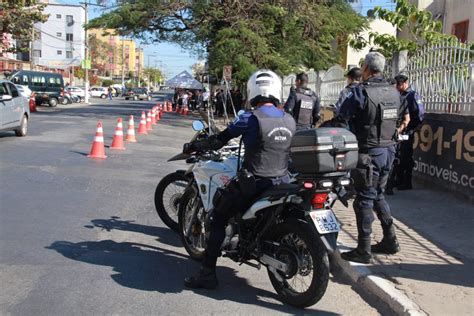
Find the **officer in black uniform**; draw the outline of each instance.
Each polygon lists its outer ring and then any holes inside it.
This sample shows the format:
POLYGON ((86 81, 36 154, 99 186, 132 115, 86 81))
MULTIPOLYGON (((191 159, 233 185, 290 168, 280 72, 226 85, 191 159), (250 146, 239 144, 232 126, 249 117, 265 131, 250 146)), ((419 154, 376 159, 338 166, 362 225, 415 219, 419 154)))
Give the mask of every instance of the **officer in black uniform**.
POLYGON ((396 171, 396 177, 399 182, 397 188, 400 190, 407 190, 412 189, 412 173, 415 163, 413 157, 413 147, 415 131, 420 127, 424 118, 424 106, 418 93, 409 86, 408 81, 408 77, 404 75, 398 75, 395 77, 397 90, 399 91, 402 98, 406 100, 406 105, 408 109, 410 117, 410 120, 407 127, 403 129, 402 133, 408 135, 409 137, 407 141, 402 141, 400 145, 400 163, 396 171))
MULTIPOLYGON (((362 71, 363 83, 353 88, 348 96, 341 106, 339 114, 342 118, 348 120, 351 128, 357 137, 359 148, 359 159, 357 167, 352 173, 357 194, 353 204, 356 217, 358 232, 358 241, 357 248, 341 254, 342 259, 356 262, 367 263, 371 262, 372 252, 377 253, 394 254, 400 250, 393 224, 390 208, 383 194, 395 155, 394 138, 401 129, 397 130, 397 122, 402 101, 396 89, 383 78, 382 73, 385 66, 385 57, 377 52, 371 52, 366 55, 362 71), (382 241, 371 247, 370 240, 372 223, 374 219, 373 210, 381 222, 384 236, 382 241)), ((405 121, 410 120, 407 111, 403 116, 405 121)))
POLYGON ((304 73, 299 73, 296 78, 296 89, 292 89, 285 105, 285 111, 291 114, 294 118, 297 125, 297 129, 305 129, 314 127, 319 120, 320 104, 319 98, 316 95, 311 89, 307 88, 308 80, 308 76, 304 73))
MULTIPOLYGON (((289 182, 290 179, 287 172, 291 139, 296 130, 295 120, 277 107, 281 101, 281 80, 274 72, 267 70, 260 70, 253 74, 247 83, 248 97, 252 106, 257 108, 252 112, 247 112, 238 117, 234 123, 217 135, 205 140, 185 145, 184 152, 191 152, 197 150, 219 149, 231 139, 242 135, 242 139, 245 146, 245 152, 243 168, 255 177, 255 191, 243 193, 247 188, 239 188, 231 191, 223 190, 223 196, 214 203, 210 233, 204 258, 201 269, 197 275, 185 278, 185 286, 192 288, 203 288, 212 289, 217 286, 216 267, 216 261, 221 252, 220 248, 225 237, 225 228, 230 217, 250 206, 248 204, 253 198, 274 185, 289 182)), ((237 187, 237 181, 233 180, 226 187, 227 189, 237 187)))

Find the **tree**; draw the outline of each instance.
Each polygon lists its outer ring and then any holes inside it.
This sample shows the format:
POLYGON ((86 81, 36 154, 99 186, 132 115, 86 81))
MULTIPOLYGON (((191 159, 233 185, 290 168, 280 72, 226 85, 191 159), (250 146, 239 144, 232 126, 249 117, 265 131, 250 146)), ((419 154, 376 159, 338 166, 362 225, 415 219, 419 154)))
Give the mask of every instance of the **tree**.
POLYGON ((91 36, 89 39, 89 47, 91 59, 91 67, 98 70, 99 74, 103 75, 106 71, 106 66, 109 62, 109 53, 113 55, 114 51, 114 47, 108 43, 99 39, 95 36, 91 36))
POLYGON ((203 76, 205 75, 205 64, 203 63, 198 63, 200 62, 196 63, 191 66, 192 74, 194 78, 201 81, 203 76))
POLYGON ((18 52, 22 50, 28 50, 28 48, 21 49, 16 46, 11 46, 6 39, 6 34, 11 34, 12 38, 13 39, 20 42, 28 42, 32 40, 32 31, 34 23, 47 21, 49 15, 42 13, 46 4, 39 4, 39 0, 0 0, 0 27, 2 35, 1 42, 0 53, 14 52, 18 52))
POLYGON ((162 81, 163 77, 162 73, 160 69, 149 67, 151 68, 144 68, 143 71, 144 77, 148 79, 149 77, 149 81, 152 82, 158 82, 162 81))
POLYGON ((401 38, 386 34, 381 34, 377 32, 370 32, 368 41, 360 36, 356 36, 350 41, 350 45, 356 49, 361 49, 367 46, 372 45, 378 46, 379 50, 387 57, 391 57, 393 53, 405 50, 412 54, 425 44, 434 44, 457 39, 453 35, 447 35, 442 33, 442 22, 434 19, 431 12, 419 10, 416 6, 409 3, 408 0, 396 0, 396 6, 395 11, 391 11, 377 6, 372 11, 368 12, 369 16, 387 21, 397 28, 398 32, 404 31, 408 33, 408 38, 401 38))
POLYGON ((349 34, 358 33, 365 24, 365 19, 354 12, 344 0, 272 0, 184 1, 160 1, 137 0, 122 4, 118 8, 90 21, 88 28, 114 28, 122 35, 134 36, 146 40, 175 42, 196 53, 201 57, 206 56, 209 63, 209 73, 216 75, 221 75, 223 65, 233 65, 233 79, 240 83, 246 81, 251 72, 259 68, 270 68, 281 75, 303 68, 323 69, 339 61, 340 56, 334 44, 338 41, 344 42, 349 34))

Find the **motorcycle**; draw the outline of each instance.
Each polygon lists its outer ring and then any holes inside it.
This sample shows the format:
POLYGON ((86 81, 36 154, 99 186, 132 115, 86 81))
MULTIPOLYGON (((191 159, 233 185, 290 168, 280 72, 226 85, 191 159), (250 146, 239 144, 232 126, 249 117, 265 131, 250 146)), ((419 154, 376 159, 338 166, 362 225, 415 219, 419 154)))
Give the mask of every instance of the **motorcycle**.
MULTIPOLYGON (((156 188, 154 198, 155 208, 159 217, 168 227, 177 232, 178 230, 178 206, 185 189, 193 177, 193 173, 191 171, 194 165, 200 161, 205 161, 213 158, 213 153, 198 153, 190 155, 181 153, 172 157, 167 161, 178 161, 183 160, 191 166, 186 170, 180 169, 167 175, 161 179, 156 188)), ((201 121, 193 121, 193 128, 196 132, 191 141, 202 139, 208 137, 211 133, 215 132, 215 129, 211 127, 206 129, 204 125, 201 121)), ((225 146, 220 152, 225 154, 236 149, 236 144, 229 146, 225 146)))
MULTIPOLYGON (((226 235, 221 248, 223 256, 241 264, 245 264, 260 269, 262 265, 267 268, 268 275, 273 286, 282 301, 290 305, 302 308, 313 305, 321 299, 326 290, 329 278, 329 266, 328 253, 335 251, 339 224, 331 208, 333 201, 327 197, 332 191, 339 199, 345 200, 341 194, 343 188, 351 183, 346 171, 323 174, 306 179, 302 177, 296 179, 293 183, 274 186, 249 202, 249 207, 242 213, 231 218, 225 229, 226 235)), ((180 200, 178 213, 179 233, 184 246, 191 258, 201 260, 204 255, 214 208, 214 196, 218 188, 223 187, 235 177, 239 169, 240 154, 234 154, 226 156, 218 155, 209 160, 196 163, 192 168, 193 177, 180 200)))

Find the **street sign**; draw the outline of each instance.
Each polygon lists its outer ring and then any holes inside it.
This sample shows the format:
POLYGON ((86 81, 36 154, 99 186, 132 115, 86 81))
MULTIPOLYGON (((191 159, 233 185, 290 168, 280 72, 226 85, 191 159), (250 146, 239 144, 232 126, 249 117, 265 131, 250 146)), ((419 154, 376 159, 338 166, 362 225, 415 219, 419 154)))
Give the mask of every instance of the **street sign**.
POLYGON ((225 81, 231 81, 232 77, 232 66, 230 65, 225 65, 223 68, 223 77, 225 81))
POLYGON ((87 60, 83 60, 81 63, 82 68, 85 69, 91 69, 91 60, 89 59, 87 60))

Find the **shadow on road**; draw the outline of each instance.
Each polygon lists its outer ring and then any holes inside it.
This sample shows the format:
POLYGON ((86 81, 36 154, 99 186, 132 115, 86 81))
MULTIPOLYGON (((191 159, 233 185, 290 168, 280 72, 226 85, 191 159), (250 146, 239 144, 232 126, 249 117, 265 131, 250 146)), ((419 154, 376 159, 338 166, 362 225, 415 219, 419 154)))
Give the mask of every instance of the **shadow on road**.
POLYGON ((123 220, 116 216, 113 216, 109 219, 95 219, 91 220, 92 225, 85 225, 86 228, 99 228, 108 231, 117 230, 134 232, 141 233, 154 237, 158 237, 158 241, 165 244, 176 247, 181 247, 182 244, 177 233, 168 228, 149 226, 136 223, 131 220, 123 220))
MULTIPOLYGON (((110 240, 101 241, 87 241, 74 243, 66 241, 57 241, 45 248, 54 250, 69 259, 96 265, 112 267, 114 272, 111 276, 113 280, 122 286, 145 291, 156 291, 162 293, 180 293, 184 290, 183 281, 184 277, 196 271, 198 265, 181 253, 137 243, 123 242, 117 242, 110 240)), ((255 288, 248 284, 247 280, 237 276, 234 269, 227 267, 218 267, 217 271, 220 283, 218 291, 198 290, 194 291, 204 296, 221 301, 227 300, 245 304, 257 305, 270 309, 290 313, 301 313, 301 310, 288 306, 272 303, 268 299, 277 299, 276 294, 262 289, 255 288)), ((304 311, 322 315, 337 315, 330 312, 308 309, 304 311)))

